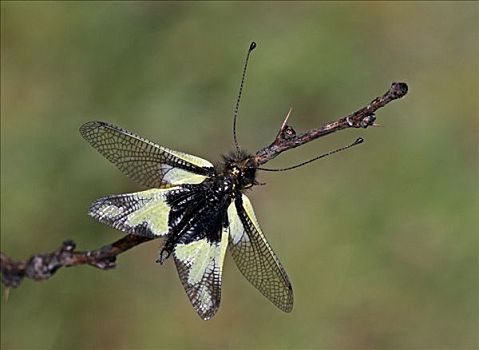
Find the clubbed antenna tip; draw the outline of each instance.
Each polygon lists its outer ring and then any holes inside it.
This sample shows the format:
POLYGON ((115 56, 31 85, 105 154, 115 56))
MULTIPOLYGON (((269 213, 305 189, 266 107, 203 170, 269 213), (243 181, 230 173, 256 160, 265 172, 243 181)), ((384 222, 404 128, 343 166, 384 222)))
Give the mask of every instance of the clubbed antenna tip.
POLYGON ((256 42, 252 41, 250 45, 245 60, 239 91, 235 107, 234 113, 233 130, 233 134, 236 151, 239 153, 240 151, 240 147, 237 139, 236 130, 236 125, 237 119, 239 112, 239 106, 245 79, 247 68, 250 54, 257 46, 256 42))

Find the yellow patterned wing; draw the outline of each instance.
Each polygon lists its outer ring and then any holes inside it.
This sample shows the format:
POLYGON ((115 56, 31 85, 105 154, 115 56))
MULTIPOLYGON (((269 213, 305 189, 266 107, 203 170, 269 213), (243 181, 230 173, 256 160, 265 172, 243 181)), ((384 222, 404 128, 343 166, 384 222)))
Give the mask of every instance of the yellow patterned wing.
POLYGON ((184 153, 171 150, 144 139, 128 131, 107 123, 99 121, 92 121, 81 126, 80 133, 95 149, 113 163, 126 175, 139 184, 151 188, 158 188, 172 186, 187 183, 195 184, 201 182, 213 173, 213 165, 208 161, 198 157, 184 153))
POLYGON ((89 210, 89 215, 101 222, 127 233, 151 237, 165 236, 168 232, 168 219, 170 210, 170 206, 166 203, 166 194, 173 189, 151 189, 145 191, 127 194, 116 195, 104 197, 99 199, 92 204, 89 210))
POLYGON ((173 255, 180 279, 193 306, 199 315, 203 320, 207 320, 214 316, 220 306, 223 263, 228 242, 228 237, 229 233, 227 229, 223 229, 221 235, 220 241, 216 242, 205 238, 184 244, 180 243, 175 246, 173 255))
POLYGON ((238 197, 228 208, 229 233, 229 249, 235 262, 239 269, 249 282, 254 286, 267 298, 281 310, 287 312, 291 312, 293 305, 293 292, 291 284, 287 275, 279 260, 270 246, 260 228, 249 200, 244 194, 242 197, 238 197))

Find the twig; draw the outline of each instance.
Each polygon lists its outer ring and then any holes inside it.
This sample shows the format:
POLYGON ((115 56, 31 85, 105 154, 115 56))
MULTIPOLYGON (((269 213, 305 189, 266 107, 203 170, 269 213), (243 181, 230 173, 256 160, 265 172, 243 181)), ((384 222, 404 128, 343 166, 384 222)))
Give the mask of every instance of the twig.
POLYGON ((309 130, 301 134, 297 135, 293 128, 286 123, 290 114, 289 112, 280 129, 278 134, 273 142, 268 146, 256 152, 255 159, 258 166, 264 164, 277 156, 281 153, 290 149, 295 148, 318 138, 337 131, 352 127, 355 128, 364 128, 375 125, 375 111, 383 107, 387 104, 406 95, 408 90, 407 83, 393 83, 388 91, 382 96, 375 99, 365 107, 351 114, 336 121, 327 124, 319 128, 309 130))
POLYGON ((104 270, 110 269, 116 267, 116 256, 142 243, 152 240, 154 238, 129 234, 111 244, 106 245, 94 250, 88 251, 75 251, 76 244, 70 240, 63 242, 61 247, 51 253, 47 253, 34 255, 27 260, 17 261, 13 260, 2 252, 0 252, 0 264, 2 275, 2 283, 7 287, 17 287, 25 277, 36 281, 45 280, 51 278, 60 267, 68 267, 86 264, 104 270))
MULTIPOLYGON (((50 279, 59 268, 82 265, 90 265, 103 270, 114 268, 116 264, 116 256, 140 244, 155 238, 135 235, 127 235, 111 244, 106 245, 98 249, 89 251, 75 251, 75 243, 71 241, 65 241, 60 248, 50 253, 33 255, 29 260, 15 261, 0 251, 0 269, 2 273, 2 283, 7 287, 17 287, 25 277, 37 281, 50 279)), ((253 156, 259 166, 269 161, 285 151, 299 146, 325 135, 347 128, 364 128, 375 125, 375 111, 392 101, 405 96, 408 90, 407 83, 393 83, 391 87, 384 95, 373 100, 370 104, 348 116, 319 128, 310 130, 298 135, 291 126, 287 125, 288 115, 283 122, 274 142, 260 150, 253 156)))

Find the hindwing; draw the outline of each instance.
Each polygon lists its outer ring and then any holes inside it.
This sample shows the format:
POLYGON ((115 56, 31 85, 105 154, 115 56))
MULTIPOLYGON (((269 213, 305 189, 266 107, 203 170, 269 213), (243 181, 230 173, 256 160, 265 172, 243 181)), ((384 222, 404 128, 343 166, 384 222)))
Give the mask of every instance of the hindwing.
POLYGON ((223 229, 221 233, 219 241, 204 238, 187 243, 180 243, 175 246, 174 253, 174 258, 180 279, 193 306, 202 319, 207 320, 214 316, 220 306, 223 264, 226 250, 228 243, 228 229, 223 229))
POLYGON ((198 157, 184 153, 171 150, 144 139, 128 131, 107 123, 99 121, 92 121, 81 126, 80 133, 95 149, 113 163, 126 175, 139 184, 151 188, 158 188, 186 183, 200 183, 213 173, 213 165, 208 161, 198 157))
POLYGON ((280 309, 286 312, 291 312, 293 305, 293 293, 291 284, 287 275, 279 260, 270 246, 260 228, 256 218, 251 203, 245 194, 236 198, 235 202, 231 203, 228 209, 229 231, 229 249, 234 260, 238 268, 250 283, 254 286, 267 298, 280 309))
POLYGON ((91 206, 88 213, 97 220, 127 233, 151 237, 158 236, 165 236, 168 232, 168 220, 170 211, 170 207, 166 200, 166 195, 174 189, 151 189, 145 191, 128 194, 114 195, 101 198, 95 201, 91 206))

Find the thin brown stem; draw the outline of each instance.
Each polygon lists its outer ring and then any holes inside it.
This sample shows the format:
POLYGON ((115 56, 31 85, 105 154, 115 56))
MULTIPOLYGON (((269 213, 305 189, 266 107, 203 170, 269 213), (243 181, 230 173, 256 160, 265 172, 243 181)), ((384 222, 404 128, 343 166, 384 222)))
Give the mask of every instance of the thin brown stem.
MULTIPOLYGON (((66 241, 56 250, 50 253, 32 255, 28 260, 15 261, 0 251, 0 269, 2 273, 2 283, 7 287, 17 287, 25 277, 37 281, 50 279, 59 268, 83 265, 89 265, 104 270, 116 267, 116 259, 118 255, 142 243, 149 241, 155 238, 135 235, 127 235, 115 242, 90 251, 75 251, 75 243, 71 241, 66 241)), ((375 112, 389 103, 406 95, 409 87, 404 83, 393 83, 388 91, 382 96, 375 99, 365 107, 347 116, 318 128, 297 135, 293 128, 287 124, 289 113, 282 124, 274 141, 268 146, 260 150, 253 156, 258 166, 270 161, 281 153, 290 149, 295 148, 325 135, 348 128, 364 128, 375 125, 375 112)))
POLYGON ((56 250, 50 253, 44 253, 31 256, 28 260, 16 261, 13 260, 2 252, 0 252, 0 266, 2 274, 2 283, 7 287, 16 287, 22 282, 23 278, 29 278, 36 281, 45 280, 51 278, 59 268, 83 265, 89 265, 104 270, 110 269, 116 267, 116 257, 120 254, 142 243, 152 240, 153 238, 135 235, 127 235, 113 243, 105 245, 97 249, 88 251, 75 251, 76 244, 71 240, 63 242, 61 246, 56 250))
POLYGON ((387 104, 406 95, 408 90, 407 83, 393 83, 388 91, 380 97, 378 97, 366 106, 351 114, 336 121, 327 124, 319 128, 312 129, 297 135, 293 128, 285 123, 283 123, 275 140, 269 145, 256 152, 254 156, 256 162, 259 166, 273 159, 283 152, 300 146, 321 137, 346 128, 366 128, 373 125, 376 118, 374 113, 379 109, 383 107, 387 104))

